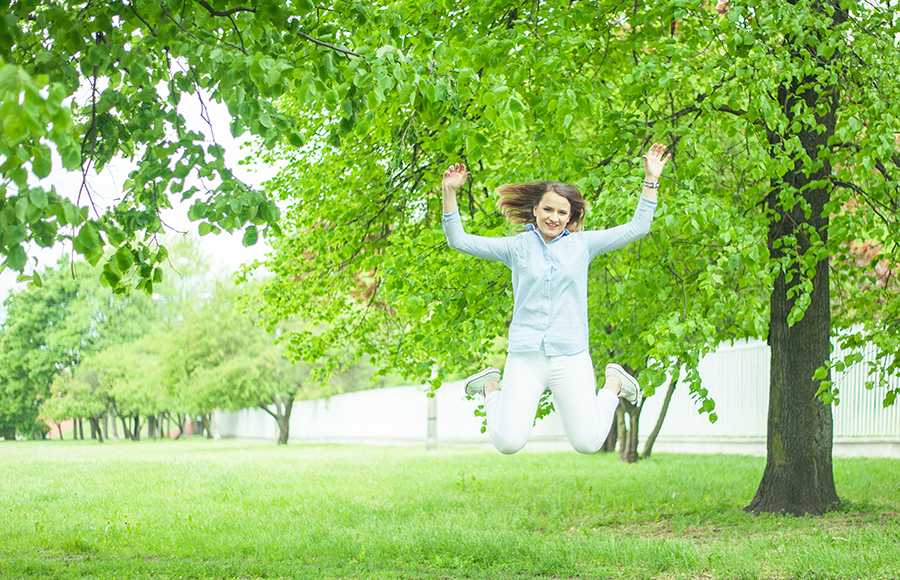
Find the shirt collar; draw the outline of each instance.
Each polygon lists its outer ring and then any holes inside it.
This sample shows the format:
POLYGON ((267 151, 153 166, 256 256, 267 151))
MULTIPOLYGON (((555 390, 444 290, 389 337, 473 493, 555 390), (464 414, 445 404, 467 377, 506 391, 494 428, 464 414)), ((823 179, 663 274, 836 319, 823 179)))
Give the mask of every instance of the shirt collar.
MULTIPOLYGON (((534 225, 529 223, 525 225, 525 231, 528 232, 534 231, 538 236, 543 243, 548 244, 544 241, 543 236, 540 232, 534 225)), ((549 242, 552 243, 572 233, 566 228, 564 228, 563 232, 558 236, 549 242)))

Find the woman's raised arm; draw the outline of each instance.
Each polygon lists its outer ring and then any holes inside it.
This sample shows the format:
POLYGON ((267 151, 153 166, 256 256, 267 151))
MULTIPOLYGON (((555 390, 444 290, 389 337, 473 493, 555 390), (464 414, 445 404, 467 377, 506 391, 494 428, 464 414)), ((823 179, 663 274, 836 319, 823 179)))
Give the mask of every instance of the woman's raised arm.
POLYGON ((443 213, 448 214, 458 209, 456 195, 456 191, 465 184, 468 174, 465 165, 457 163, 449 167, 443 174, 442 189, 443 213))

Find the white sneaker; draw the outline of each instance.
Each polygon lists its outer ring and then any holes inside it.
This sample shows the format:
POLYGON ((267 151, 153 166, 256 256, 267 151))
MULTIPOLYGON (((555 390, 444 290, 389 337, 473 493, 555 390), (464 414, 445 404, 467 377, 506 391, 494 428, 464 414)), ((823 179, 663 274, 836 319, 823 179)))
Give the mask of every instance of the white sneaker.
POLYGON ((639 405, 643 396, 643 391, 636 379, 626 372, 624 368, 615 363, 611 363, 606 366, 606 376, 613 376, 620 379, 622 384, 619 396, 635 405, 639 405))
POLYGON ((490 380, 495 380, 499 381, 501 378, 501 370, 494 367, 489 367, 471 376, 466 380, 465 387, 467 395, 472 396, 479 394, 484 394, 484 384, 490 380))

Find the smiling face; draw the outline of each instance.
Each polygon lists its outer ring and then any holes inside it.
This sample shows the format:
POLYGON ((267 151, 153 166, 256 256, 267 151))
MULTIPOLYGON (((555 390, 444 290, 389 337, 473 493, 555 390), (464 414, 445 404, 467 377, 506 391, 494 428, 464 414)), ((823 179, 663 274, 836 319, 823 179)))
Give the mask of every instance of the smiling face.
POLYGON ((562 233, 569 221, 571 216, 571 204, 565 197, 553 191, 547 191, 543 195, 538 205, 534 206, 533 211, 536 221, 538 229, 543 236, 547 243, 562 233))

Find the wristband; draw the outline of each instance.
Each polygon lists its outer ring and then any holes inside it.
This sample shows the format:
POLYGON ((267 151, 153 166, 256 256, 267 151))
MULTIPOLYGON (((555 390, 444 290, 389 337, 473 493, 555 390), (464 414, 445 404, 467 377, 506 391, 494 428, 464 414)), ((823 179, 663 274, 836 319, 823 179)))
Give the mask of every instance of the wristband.
POLYGON ((656 182, 651 182, 645 181, 642 185, 646 188, 653 189, 657 189, 660 187, 660 183, 658 181, 656 182))

